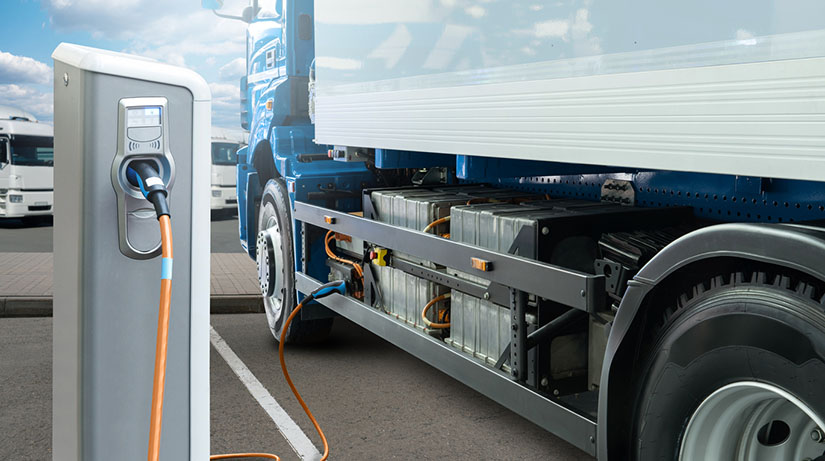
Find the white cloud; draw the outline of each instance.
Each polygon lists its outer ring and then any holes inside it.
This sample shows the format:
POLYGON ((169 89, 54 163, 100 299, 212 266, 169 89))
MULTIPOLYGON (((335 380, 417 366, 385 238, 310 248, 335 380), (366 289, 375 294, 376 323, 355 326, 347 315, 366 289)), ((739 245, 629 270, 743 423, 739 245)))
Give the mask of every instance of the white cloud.
POLYGON ((53 119, 53 96, 51 92, 44 92, 27 85, 9 84, 0 84, 0 92, 3 96, 3 104, 19 108, 25 111, 33 113, 36 117, 42 121, 49 121, 53 119))
POLYGON ((586 35, 590 33, 593 27, 589 20, 589 11, 586 9, 579 9, 576 13, 575 19, 572 26, 572 31, 574 35, 579 34, 586 35))
POLYGON ((470 16, 476 19, 483 17, 486 13, 486 9, 478 5, 474 5, 469 7, 465 8, 465 12, 470 16))
POLYGON ((219 107, 226 108, 230 107, 239 111, 240 88, 236 85, 225 83, 210 83, 209 85, 212 95, 212 103, 214 107, 219 107))
POLYGON ((549 20, 536 23, 534 26, 534 35, 537 37, 557 37, 566 39, 570 26, 570 22, 566 20, 549 20))
POLYGON ((244 57, 239 57, 232 60, 219 68, 219 75, 221 80, 225 81, 238 79, 246 74, 246 61, 244 57))
MULTIPOLYGON (((188 67, 200 72, 210 78, 224 78, 231 69, 220 71, 215 68, 215 63, 242 60, 246 50, 245 39, 246 24, 240 21, 219 18, 207 10, 201 9, 198 0, 40 0, 53 28, 59 31, 84 31, 101 40, 114 40, 127 43, 120 51, 152 58, 174 65, 188 67)), ((213 120, 232 120, 227 126, 237 126, 239 109, 237 84, 231 92, 213 102, 213 120)), ((237 15, 248 4, 248 0, 226 0, 222 13, 237 15)))
POLYGON ((6 52, 0 51, 0 83, 25 83, 48 84, 52 81, 53 73, 51 67, 46 64, 29 57, 14 55, 6 52))
POLYGON ((240 100, 240 91, 238 85, 226 83, 210 83, 209 85, 212 95, 212 105, 213 107, 212 126, 230 127, 238 130, 239 124, 240 100))
MULTIPOLYGON (((219 18, 208 11, 199 8, 197 1, 139 0, 41 0, 55 29, 62 31, 85 31, 100 39, 110 39, 126 41, 128 45, 124 52, 139 54, 177 65, 186 65, 192 56, 212 57, 227 55, 242 56, 245 51, 245 24, 239 21, 219 18)), ((237 4, 239 0, 229 2, 237 4)))

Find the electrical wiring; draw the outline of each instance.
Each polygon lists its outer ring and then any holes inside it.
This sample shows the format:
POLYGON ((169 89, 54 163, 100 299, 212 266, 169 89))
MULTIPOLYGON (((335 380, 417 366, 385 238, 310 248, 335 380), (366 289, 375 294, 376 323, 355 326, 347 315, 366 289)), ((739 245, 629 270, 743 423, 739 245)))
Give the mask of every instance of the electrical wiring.
POLYGON ((430 308, 439 302, 450 298, 450 293, 446 293, 441 295, 434 298, 426 304, 423 310, 421 315, 424 323, 427 328, 436 329, 441 329, 450 328, 450 322, 442 323, 436 323, 432 322, 427 318, 427 314, 430 308))
POLYGON ((435 227, 439 225, 450 221, 450 216, 446 216, 446 217, 441 218, 434 221, 427 225, 422 231, 423 232, 428 232, 435 227))
MULTIPOLYGON (((353 267, 363 287, 363 276, 364 278, 363 270, 357 262, 337 256, 330 248, 330 244, 335 236, 334 231, 329 230, 325 237, 325 250, 328 257, 336 261, 353 266, 353 267)), ((357 291, 352 294, 357 298, 361 298, 362 293, 357 291)))

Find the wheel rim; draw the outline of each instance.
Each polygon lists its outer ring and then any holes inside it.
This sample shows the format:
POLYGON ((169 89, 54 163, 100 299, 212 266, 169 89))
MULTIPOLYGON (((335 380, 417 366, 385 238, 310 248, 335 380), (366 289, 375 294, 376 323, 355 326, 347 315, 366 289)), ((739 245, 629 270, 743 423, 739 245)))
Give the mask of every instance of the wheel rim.
POLYGON ((280 320, 283 306, 284 284, 284 277, 282 264, 283 258, 283 250, 279 225, 275 216, 270 216, 266 219, 264 229, 259 234, 257 240, 256 259, 258 274, 265 310, 270 328, 275 332, 280 325, 280 320))
POLYGON ((739 382, 722 387, 706 398, 695 411, 687 425, 681 446, 679 459, 683 461, 706 459, 720 459, 741 461, 782 460, 813 460, 825 452, 822 436, 823 420, 812 409, 789 393, 773 385, 756 382, 739 382))

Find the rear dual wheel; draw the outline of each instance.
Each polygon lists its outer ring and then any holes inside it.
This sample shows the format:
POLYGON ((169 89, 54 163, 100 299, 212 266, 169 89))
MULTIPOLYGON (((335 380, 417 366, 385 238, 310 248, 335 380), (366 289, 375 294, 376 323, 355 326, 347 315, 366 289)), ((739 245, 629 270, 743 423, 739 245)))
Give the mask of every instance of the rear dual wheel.
MULTIPOLYGON (((263 191, 259 212, 258 227, 259 231, 256 242, 256 259, 258 274, 268 325, 276 340, 280 340, 284 322, 296 307, 295 272, 293 233, 290 201, 284 181, 278 178, 268 181, 263 191)), ((285 338, 287 343, 310 343, 323 340, 328 336, 334 319, 330 318, 309 320, 301 319, 299 314, 291 322, 285 338)))
POLYGON ((692 460, 759 461, 764 460, 825 461, 825 311, 818 299, 814 299, 814 287, 786 276, 755 272, 722 275, 696 287, 667 312, 655 332, 655 342, 646 358, 646 373, 639 386, 632 457, 638 460, 692 460))

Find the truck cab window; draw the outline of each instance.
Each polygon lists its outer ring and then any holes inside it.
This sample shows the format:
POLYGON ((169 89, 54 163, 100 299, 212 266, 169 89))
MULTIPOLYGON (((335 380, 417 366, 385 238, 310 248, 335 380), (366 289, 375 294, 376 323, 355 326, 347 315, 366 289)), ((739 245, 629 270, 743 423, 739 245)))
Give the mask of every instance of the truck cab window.
POLYGON ((239 145, 234 143, 212 143, 212 161, 213 165, 235 165, 237 162, 237 152, 239 145))
POLYGON ((0 138, 0 166, 9 162, 8 147, 8 140, 5 138, 0 138))
POLYGON ((23 136, 17 135, 11 140, 10 151, 11 163, 20 166, 53 166, 53 160, 54 156, 53 151, 53 140, 51 137, 37 136, 23 136))

